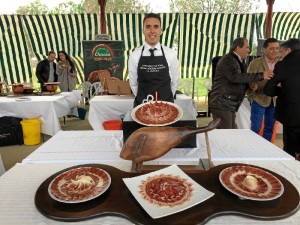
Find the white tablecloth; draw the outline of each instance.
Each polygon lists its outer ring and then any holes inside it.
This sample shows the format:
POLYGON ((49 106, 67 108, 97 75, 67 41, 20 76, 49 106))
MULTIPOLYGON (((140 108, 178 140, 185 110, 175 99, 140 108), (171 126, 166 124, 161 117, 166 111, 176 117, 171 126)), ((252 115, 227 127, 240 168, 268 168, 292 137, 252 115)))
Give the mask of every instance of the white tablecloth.
POLYGON ((250 129, 250 116, 251 108, 250 103, 247 98, 244 98, 244 99, 237 113, 236 114, 236 121, 238 129, 250 129))
MULTIPOLYGON (((30 225, 34 224, 41 225, 47 224, 48 225, 66 224, 83 225, 127 225, 132 223, 122 218, 110 216, 101 217, 80 222, 60 222, 49 219, 40 214, 37 210, 34 204, 34 197, 36 191, 42 182, 55 173, 74 164, 18 164, 0 177, 0 224, 7 225, 30 225)), ((293 215, 285 219, 270 221, 255 220, 233 215, 221 216, 216 217, 210 220, 205 224, 209 225, 239 225, 243 224, 260 225, 280 225, 291 224, 295 225, 299 224, 300 218, 300 211, 298 211, 293 215)), ((289 160, 291 161, 262 161, 258 162, 258 165, 271 170, 283 176, 287 179, 300 191, 300 166, 299 162, 289 160)), ((123 167, 116 164, 111 164, 122 169, 123 167)), ((136 201, 134 204, 138 204, 136 201)))
MULTIPOLYGON (((117 162, 124 163, 124 161, 119 155, 123 145, 123 135, 122 131, 108 131, 100 130, 98 131, 61 131, 45 143, 23 160, 23 163, 88 163, 96 163, 98 162, 113 163, 117 162)), ((253 132, 245 129, 241 130, 236 129, 228 130, 223 130, 217 129, 208 133, 212 156, 212 161, 216 162, 221 160, 229 162, 233 160, 245 161, 250 160, 281 160, 293 160, 295 159, 273 144, 267 141, 253 132)), ((197 135, 197 147, 188 149, 178 148, 173 149, 163 156, 156 160, 149 162, 151 164, 171 164, 175 163, 182 164, 190 164, 199 165, 199 159, 207 159, 207 156, 204 133, 197 135)), ((131 161, 125 161, 129 164, 131 161)))
POLYGON ((80 92, 76 90, 77 91, 61 93, 56 95, 48 96, 28 96, 30 99, 30 101, 17 101, 18 98, 0 97, 0 117, 5 116, 12 116, 22 118, 35 118, 39 117, 42 122, 42 133, 53 136, 62 129, 59 122, 59 117, 65 116, 69 114, 73 114, 78 116, 77 107, 76 109, 77 104, 80 99, 80 92))
MULTIPOLYGON (((116 119, 120 119, 120 116, 127 113, 128 111, 133 109, 133 105, 134 97, 123 96, 107 95, 103 95, 101 96, 96 96, 90 100, 89 116, 88 119, 90 123, 94 130, 102 130, 104 129, 102 125, 104 121, 116 119)), ((187 110, 196 119, 197 113, 193 100, 187 96, 179 93, 176 97, 175 104, 179 105, 183 109, 187 110)))

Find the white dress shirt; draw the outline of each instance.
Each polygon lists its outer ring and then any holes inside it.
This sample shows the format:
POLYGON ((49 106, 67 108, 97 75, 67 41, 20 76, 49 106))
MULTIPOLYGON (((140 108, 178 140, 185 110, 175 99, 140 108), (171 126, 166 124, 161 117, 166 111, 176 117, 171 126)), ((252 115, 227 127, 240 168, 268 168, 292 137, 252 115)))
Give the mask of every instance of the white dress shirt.
MULTIPOLYGON (((162 45, 158 43, 153 47, 157 49, 154 52, 154 56, 162 56, 163 54, 161 49, 161 45, 163 48, 164 52, 169 68, 169 72, 171 80, 171 88, 173 95, 174 96, 177 89, 179 77, 179 65, 176 52, 174 50, 162 45)), ((138 85, 137 79, 138 77, 137 73, 138 67, 138 63, 140 59, 141 53, 143 46, 141 46, 133 51, 130 55, 128 62, 129 74, 129 81, 131 88, 132 91, 135 96, 137 95, 138 85)), ((154 48, 149 45, 145 42, 144 47, 143 56, 150 56, 150 52, 149 49, 154 48)))

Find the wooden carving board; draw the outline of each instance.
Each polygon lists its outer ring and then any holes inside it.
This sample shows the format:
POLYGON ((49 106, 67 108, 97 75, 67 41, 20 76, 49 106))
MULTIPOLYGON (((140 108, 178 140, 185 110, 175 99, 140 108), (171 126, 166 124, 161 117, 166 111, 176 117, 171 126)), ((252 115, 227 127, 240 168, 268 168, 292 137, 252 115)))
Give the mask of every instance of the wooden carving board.
POLYGON ((105 170, 110 174, 112 183, 108 190, 102 195, 93 200, 84 203, 72 204, 61 203, 54 200, 48 195, 48 187, 53 178, 64 171, 69 170, 69 168, 59 172, 51 176, 42 183, 38 189, 35 196, 35 204, 40 213, 51 219, 61 221, 80 221, 107 215, 123 217, 136 224, 145 224, 154 225, 158 224, 171 225, 189 225, 202 224, 206 223, 209 219, 219 215, 233 214, 262 220, 279 219, 290 216, 299 209, 299 194, 296 188, 287 180, 281 176, 270 171, 268 171, 277 177, 282 183, 284 187, 284 194, 275 200, 265 201, 261 201, 241 200, 235 195, 226 190, 219 181, 219 173, 225 168, 235 165, 244 165, 242 164, 226 164, 217 166, 205 172, 199 173, 187 173, 190 177, 205 188, 215 193, 215 195, 207 200, 193 207, 178 213, 157 219, 152 219, 139 204, 125 185, 122 178, 133 177, 141 174, 125 172, 107 165, 97 164, 89 164, 72 167, 89 166, 98 167, 105 170))

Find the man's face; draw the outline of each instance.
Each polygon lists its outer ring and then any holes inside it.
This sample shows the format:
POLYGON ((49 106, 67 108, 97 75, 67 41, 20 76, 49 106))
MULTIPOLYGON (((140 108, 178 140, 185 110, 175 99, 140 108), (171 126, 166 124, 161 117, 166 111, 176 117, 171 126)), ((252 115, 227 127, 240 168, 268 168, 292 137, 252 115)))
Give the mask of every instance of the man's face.
POLYGON ((235 51, 241 58, 242 59, 246 59, 249 52, 250 52, 249 47, 248 40, 244 40, 244 44, 243 47, 240 47, 238 46, 235 51))
POLYGON ((277 42, 272 42, 271 44, 270 42, 266 48, 263 48, 263 51, 266 58, 270 60, 275 60, 277 58, 279 51, 279 43, 277 42))
POLYGON ((290 48, 288 48, 280 47, 279 53, 280 55, 281 60, 288 54, 291 52, 290 48))
POLYGON ((54 62, 56 54, 55 53, 51 53, 48 57, 48 59, 50 62, 54 62))
POLYGON ((162 32, 159 19, 155 18, 148 18, 144 21, 143 30, 143 35, 144 33, 146 43, 147 43, 152 46, 155 46, 159 41, 160 36, 162 32))

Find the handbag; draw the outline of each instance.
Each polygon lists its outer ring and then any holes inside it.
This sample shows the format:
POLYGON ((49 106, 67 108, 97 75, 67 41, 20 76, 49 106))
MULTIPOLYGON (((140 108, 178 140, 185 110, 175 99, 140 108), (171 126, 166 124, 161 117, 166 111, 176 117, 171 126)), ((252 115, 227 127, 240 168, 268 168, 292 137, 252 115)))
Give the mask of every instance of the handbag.
POLYGON ((23 140, 23 133, 21 123, 19 123, 23 120, 21 118, 6 116, 4 117, 0 117, 0 146, 17 145, 21 145, 24 143, 23 140))

